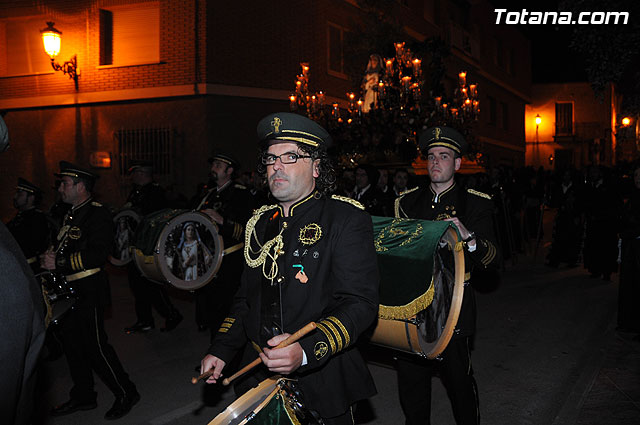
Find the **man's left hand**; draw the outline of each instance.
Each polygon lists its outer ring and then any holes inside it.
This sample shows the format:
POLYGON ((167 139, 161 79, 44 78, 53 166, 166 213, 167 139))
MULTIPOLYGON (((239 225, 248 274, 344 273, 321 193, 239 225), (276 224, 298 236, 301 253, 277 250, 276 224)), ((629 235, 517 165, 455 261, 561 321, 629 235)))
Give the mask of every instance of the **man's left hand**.
MULTIPOLYGON (((259 354, 263 362, 271 372, 278 373, 286 375, 291 373, 301 366, 303 358, 303 350, 300 344, 296 342, 284 348, 264 348, 264 353, 259 354)), ((290 336, 289 334, 282 334, 274 337, 267 341, 267 344, 271 347, 275 347, 276 346, 290 336)))
MULTIPOLYGON (((453 222, 457 227, 460 233, 462 240, 464 240, 468 238, 470 234, 470 232, 461 222, 457 217, 454 217, 443 220, 446 221, 453 222)), ((475 239, 472 241, 475 242, 475 239)))

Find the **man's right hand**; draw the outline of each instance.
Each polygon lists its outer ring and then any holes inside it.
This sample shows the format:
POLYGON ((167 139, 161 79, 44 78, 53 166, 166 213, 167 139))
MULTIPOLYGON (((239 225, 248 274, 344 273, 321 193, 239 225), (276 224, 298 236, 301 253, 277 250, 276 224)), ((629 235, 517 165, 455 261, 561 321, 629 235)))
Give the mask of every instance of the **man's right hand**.
POLYGON ((200 372, 201 374, 213 368, 213 374, 205 382, 211 384, 213 383, 217 383, 217 381, 222 375, 222 371, 226 364, 224 361, 212 355, 208 354, 202 359, 201 364, 201 368, 200 372))

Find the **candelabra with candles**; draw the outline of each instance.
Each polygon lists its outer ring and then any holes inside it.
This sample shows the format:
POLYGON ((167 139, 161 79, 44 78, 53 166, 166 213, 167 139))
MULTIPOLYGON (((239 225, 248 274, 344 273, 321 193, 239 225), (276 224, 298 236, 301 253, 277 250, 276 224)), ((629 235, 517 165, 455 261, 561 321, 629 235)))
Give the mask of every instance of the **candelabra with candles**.
POLYGON ((478 84, 466 84, 467 72, 460 72, 452 96, 446 98, 440 94, 435 95, 424 79, 422 59, 416 56, 403 42, 395 43, 395 56, 383 59, 380 55, 371 55, 363 83, 361 95, 351 92, 347 93, 346 108, 341 109, 337 101, 327 105, 323 91, 312 93, 309 89, 309 63, 301 63, 302 73, 296 77, 295 92, 290 95, 290 109, 319 122, 329 130, 336 142, 343 165, 363 161, 380 163, 387 162, 409 162, 416 156, 417 137, 423 129, 436 125, 455 127, 466 135, 473 147, 474 142, 470 130, 471 124, 477 120, 479 113, 478 84))

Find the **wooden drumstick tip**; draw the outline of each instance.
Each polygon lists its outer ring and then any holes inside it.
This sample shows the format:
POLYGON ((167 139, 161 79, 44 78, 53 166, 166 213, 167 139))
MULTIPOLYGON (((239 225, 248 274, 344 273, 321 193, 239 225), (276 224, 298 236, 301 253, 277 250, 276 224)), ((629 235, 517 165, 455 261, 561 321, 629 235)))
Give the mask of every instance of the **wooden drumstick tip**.
POLYGON ((192 377, 191 379, 191 383, 194 384, 195 384, 200 380, 206 379, 212 375, 214 370, 213 368, 205 372, 197 377, 192 377))

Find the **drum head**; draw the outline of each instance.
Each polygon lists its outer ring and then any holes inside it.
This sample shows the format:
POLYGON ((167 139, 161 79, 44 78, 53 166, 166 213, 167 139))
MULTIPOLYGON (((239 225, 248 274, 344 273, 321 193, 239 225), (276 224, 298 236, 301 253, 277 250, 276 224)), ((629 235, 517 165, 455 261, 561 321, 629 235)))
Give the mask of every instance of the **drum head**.
POLYGON ((134 235, 141 220, 141 217, 134 211, 130 209, 126 209, 114 216, 115 232, 115 242, 113 250, 109 258, 110 263, 117 266, 123 266, 132 261, 133 255, 129 249, 132 244, 134 235))
POLYGON ((219 269, 222 260, 223 248, 222 237, 218 234, 217 227, 207 215, 197 212, 185 212, 169 220, 161 231, 156 244, 154 255, 156 267, 166 282, 177 288, 185 290, 194 290, 202 287, 211 281, 219 269))
POLYGON ((215 417, 208 425, 237 425, 246 423, 245 417, 252 412, 258 411, 278 392, 278 382, 281 376, 276 375, 261 382, 257 387, 253 388, 239 398, 230 405, 222 412, 215 417))

